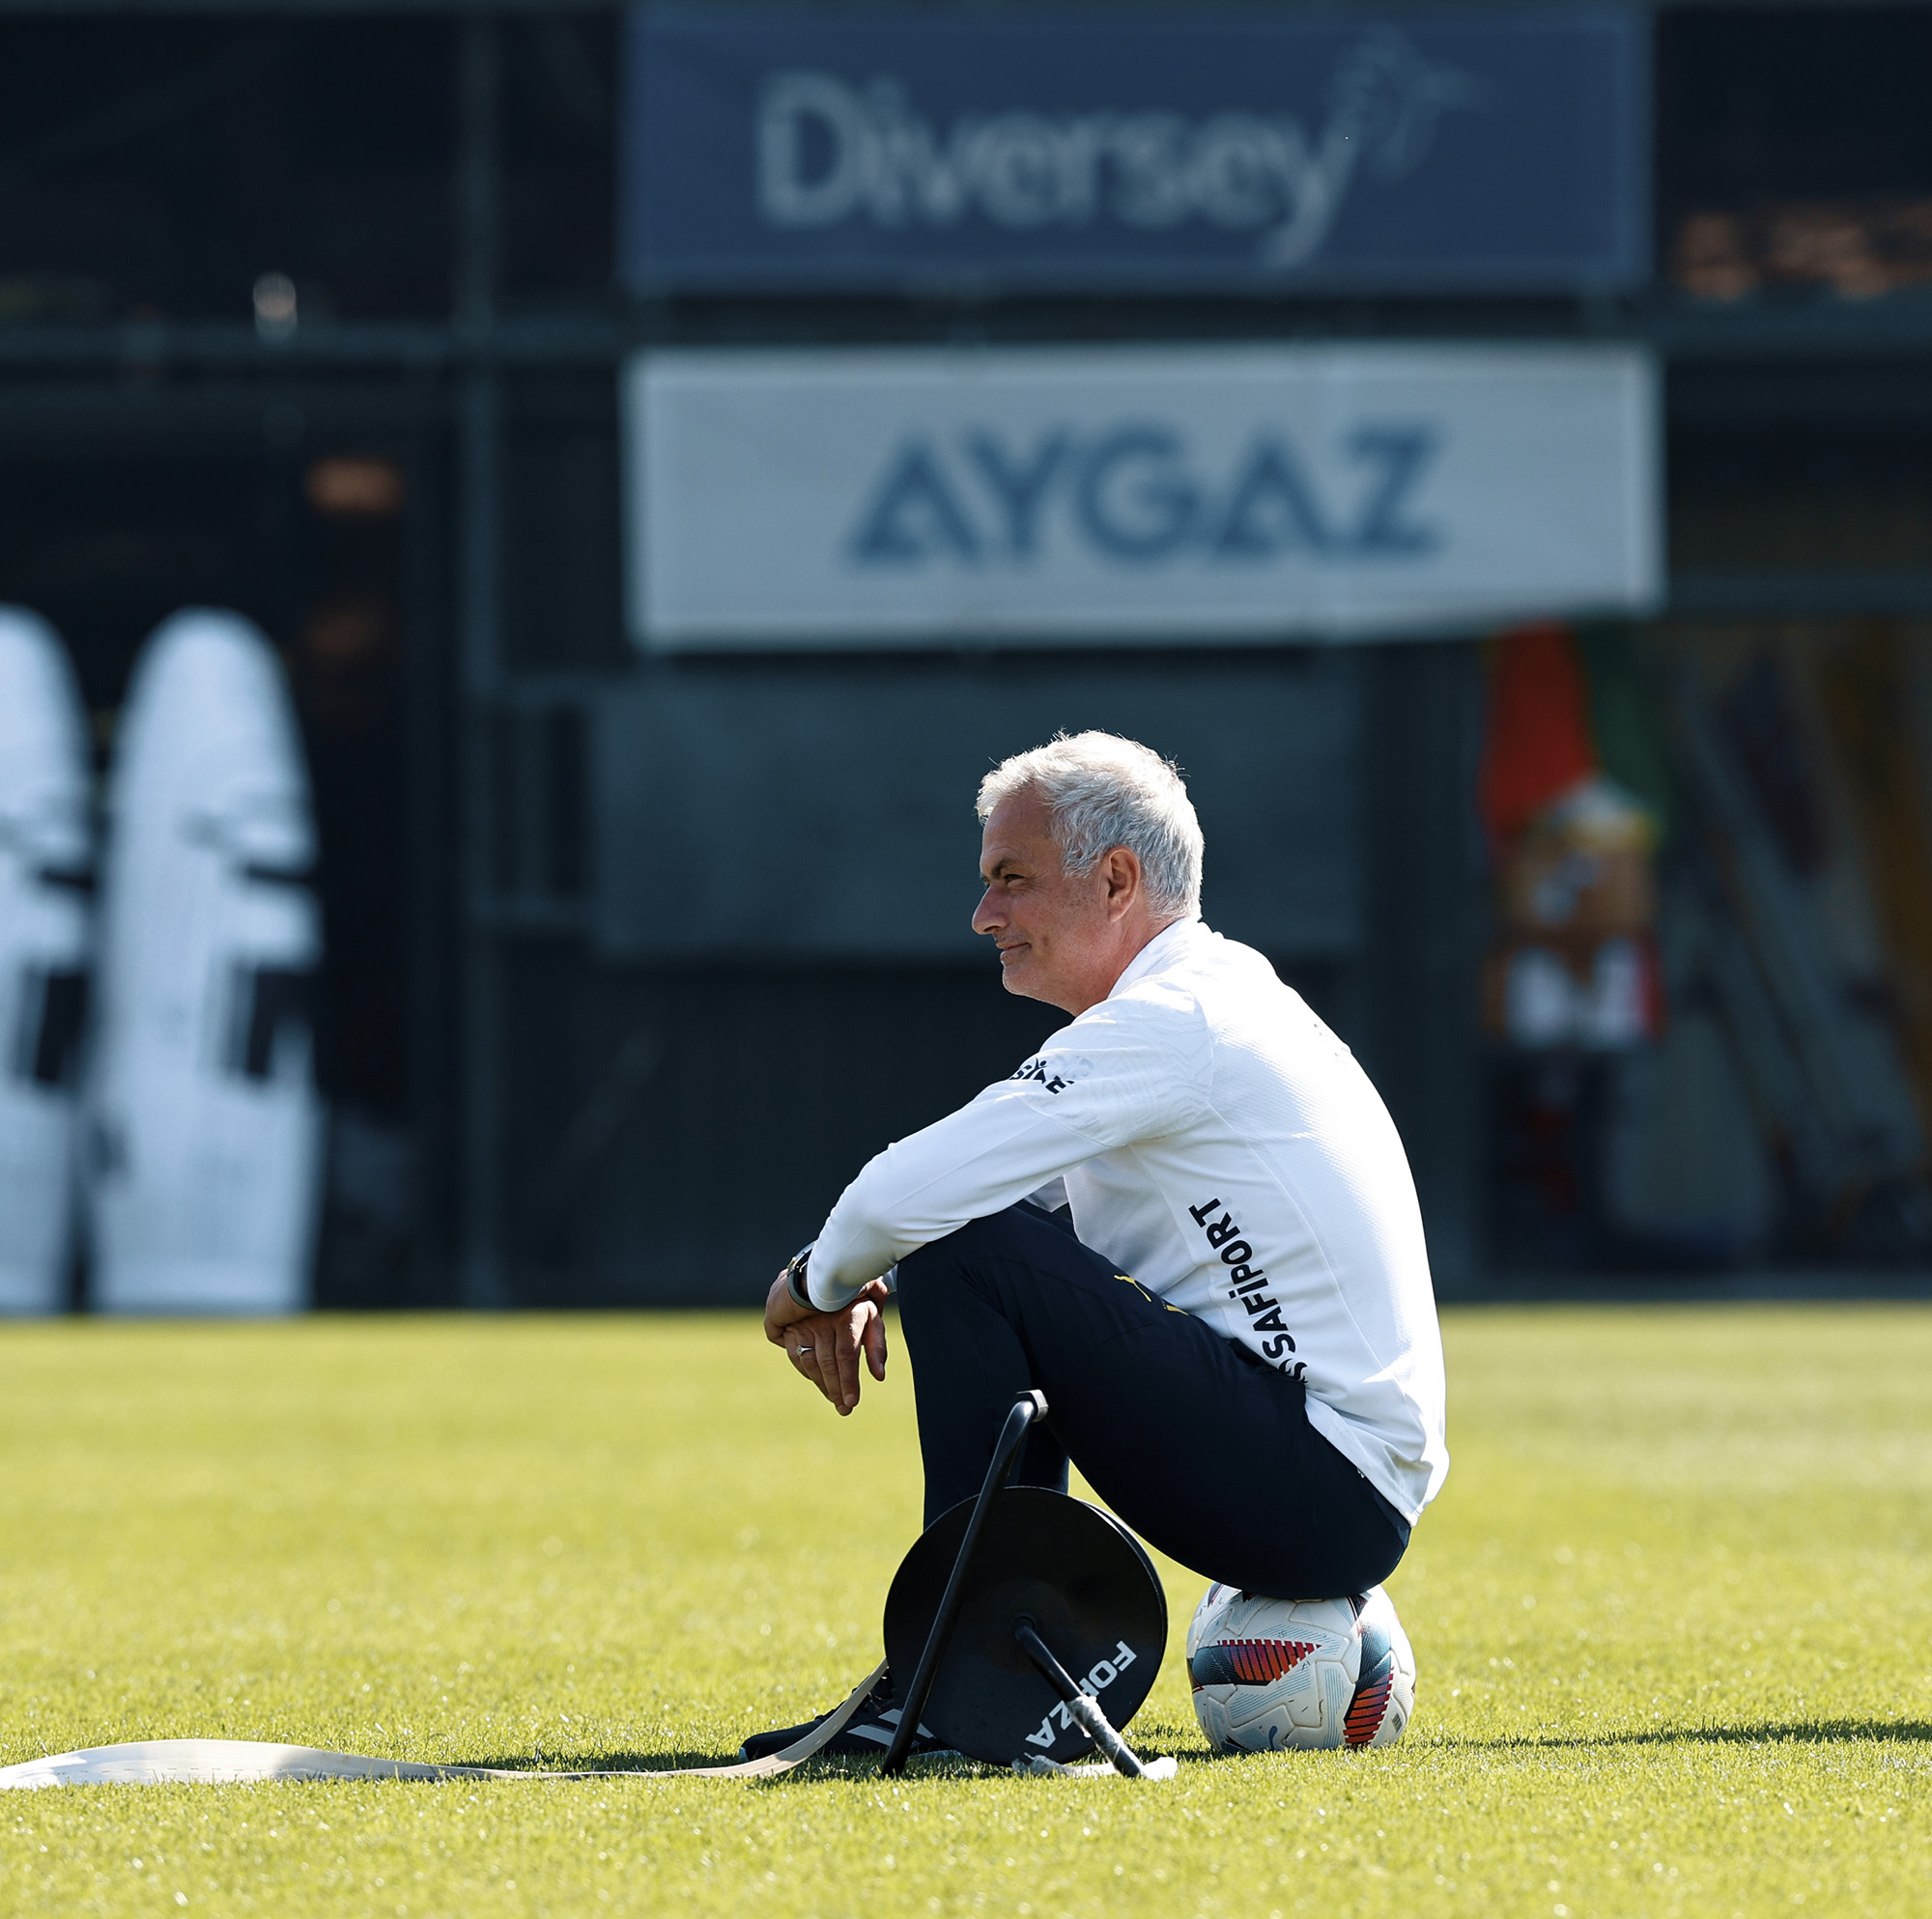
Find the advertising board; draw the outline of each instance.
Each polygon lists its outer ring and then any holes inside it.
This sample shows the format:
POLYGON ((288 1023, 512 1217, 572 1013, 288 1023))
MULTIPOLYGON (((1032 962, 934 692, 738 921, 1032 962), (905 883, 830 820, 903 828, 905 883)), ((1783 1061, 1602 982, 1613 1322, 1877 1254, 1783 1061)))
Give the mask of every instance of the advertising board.
POLYGON ((638 8, 628 33, 618 243, 619 274, 637 291, 950 286, 1148 289, 1569 292, 1632 285, 1649 271, 1648 27, 1637 11, 1537 9, 1384 15, 1348 10, 1231 14, 1057 9, 845 14, 722 8, 638 8))
POLYGON ((646 649, 832 649, 963 643, 1046 644, 1335 640, 1457 633, 1518 617, 1651 609, 1662 585, 1657 387, 1653 361, 1630 346, 1345 346, 937 350, 666 351, 637 354, 625 373, 628 596, 633 637, 646 649))

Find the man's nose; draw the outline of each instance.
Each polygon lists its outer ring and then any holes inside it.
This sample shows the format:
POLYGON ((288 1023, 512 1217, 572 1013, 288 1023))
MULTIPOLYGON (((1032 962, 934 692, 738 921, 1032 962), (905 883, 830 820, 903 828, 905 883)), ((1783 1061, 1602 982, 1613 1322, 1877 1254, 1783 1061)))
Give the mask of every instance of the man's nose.
POLYGON ((1006 917, 995 889, 988 887, 972 917, 972 927, 976 934, 992 934, 1004 923, 1006 917))

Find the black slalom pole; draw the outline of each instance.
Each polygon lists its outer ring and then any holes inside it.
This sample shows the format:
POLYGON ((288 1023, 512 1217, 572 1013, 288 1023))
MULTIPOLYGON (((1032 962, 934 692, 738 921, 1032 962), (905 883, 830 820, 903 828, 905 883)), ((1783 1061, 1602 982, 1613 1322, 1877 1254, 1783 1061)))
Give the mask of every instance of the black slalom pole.
POLYGON ((901 1773, 963 1599, 965 1577, 995 1496, 1006 1486, 1030 1426, 1047 1413, 1045 1397, 1037 1389, 1021 1393, 1005 1422, 912 1680, 900 1703, 901 1717, 880 1770, 884 1776, 901 1773))

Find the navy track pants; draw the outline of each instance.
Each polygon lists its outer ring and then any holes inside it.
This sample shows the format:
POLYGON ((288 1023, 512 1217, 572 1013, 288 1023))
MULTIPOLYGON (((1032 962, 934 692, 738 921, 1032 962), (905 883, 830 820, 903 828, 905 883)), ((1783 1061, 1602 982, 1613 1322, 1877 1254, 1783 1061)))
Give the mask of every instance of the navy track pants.
POLYGON ((925 1524, 980 1489, 1004 1420, 1020 1391, 1036 1386, 1047 1397, 1048 1418, 1029 1435, 1013 1482, 1065 1489, 1069 1456, 1104 1502, 1148 1543, 1210 1579, 1277 1598, 1315 1598, 1357 1594, 1386 1578, 1406 1551, 1409 1529, 1395 1509, 1307 1422, 1304 1387, 1122 1276, 1056 1217, 1026 1203, 971 1224, 907 1256, 898 1266, 901 1327, 915 1374, 918 1422, 925 1478, 925 1524))

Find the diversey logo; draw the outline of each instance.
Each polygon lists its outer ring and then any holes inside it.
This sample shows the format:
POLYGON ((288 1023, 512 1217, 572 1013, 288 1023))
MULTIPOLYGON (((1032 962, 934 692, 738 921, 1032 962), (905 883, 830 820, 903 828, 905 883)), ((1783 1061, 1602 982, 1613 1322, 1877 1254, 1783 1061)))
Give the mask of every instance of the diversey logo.
POLYGON ((1197 118, 1172 111, 1045 113, 1020 110, 957 116, 944 132, 913 105, 901 81, 883 75, 861 87, 818 71, 776 72, 764 86, 756 127, 757 200, 764 220, 782 229, 825 228, 861 216, 884 228, 952 226, 974 213, 1006 230, 1090 226, 1106 218, 1142 231, 1170 230, 1194 220, 1234 233, 1261 229, 1254 250, 1261 265, 1286 270, 1312 259, 1328 238, 1350 186, 1362 172, 1389 183, 1412 175, 1429 154, 1443 112, 1482 108, 1491 90, 1475 77, 1427 58, 1404 34, 1383 28, 1368 34, 1344 53, 1327 86, 1325 119, 1316 127, 1292 113, 1218 112, 1197 118))
POLYGON ((847 543, 848 556, 862 568, 913 567, 935 561, 1025 566, 1039 557, 1057 527, 1107 562, 1153 565, 1186 555, 1234 564, 1268 561, 1296 552, 1326 561, 1401 561, 1428 556, 1440 547, 1440 531, 1416 514, 1415 490, 1439 448, 1439 434, 1426 421, 1365 423, 1345 434, 1321 487, 1285 433, 1259 431, 1224 472, 1204 472, 1183 433, 1157 421, 1123 421, 1091 434, 1051 427, 1024 445, 981 426, 950 436, 913 435, 899 443, 870 490, 847 543))

